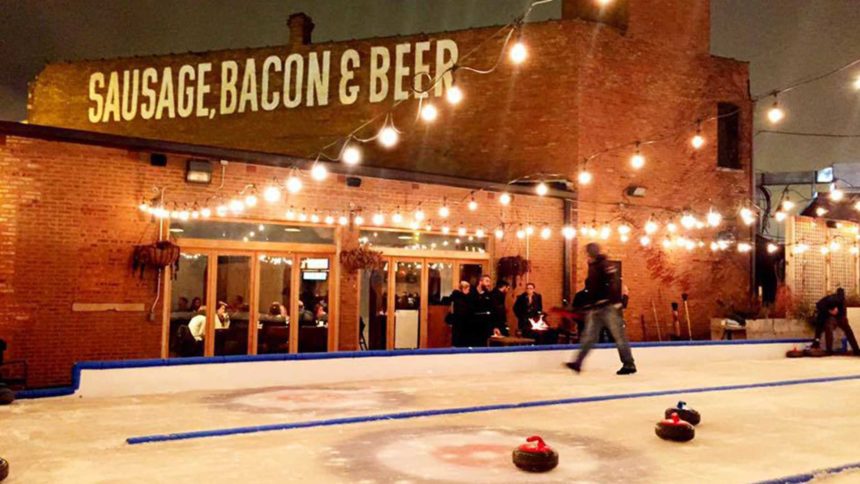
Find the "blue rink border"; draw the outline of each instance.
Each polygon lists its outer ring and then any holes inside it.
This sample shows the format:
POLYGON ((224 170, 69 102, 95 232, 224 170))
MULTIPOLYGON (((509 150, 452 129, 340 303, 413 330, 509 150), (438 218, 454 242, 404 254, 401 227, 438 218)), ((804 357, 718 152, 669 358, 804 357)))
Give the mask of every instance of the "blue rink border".
MULTIPOLYGON (((378 350, 318 353, 223 356, 159 359, 145 359, 102 361, 88 361, 76 363, 72 369, 72 386, 25 390, 16 393, 16 399, 33 399, 73 395, 80 388, 81 372, 85 370, 102 370, 194 365, 232 363, 245 363, 302 360, 317 360, 380 357, 422 356, 461 354, 509 353, 543 351, 571 351, 579 349, 580 345, 576 344, 557 345, 497 347, 414 349, 412 350, 378 350)), ((809 339, 771 339, 767 340, 705 340, 654 342, 632 342, 630 347, 637 348, 704 346, 757 345, 773 344, 808 343, 809 339)), ((615 348, 614 343, 595 344, 595 348, 615 348)))
POLYGON ((860 380, 860 374, 835 377, 827 377, 746 384, 656 391, 569 398, 563 399, 530 401, 525 402, 415 411, 298 422, 218 429, 132 437, 126 439, 127 444, 132 445, 185 440, 297 429, 345 425, 380 421, 401 420, 448 415, 475 413, 504 410, 511 410, 550 406, 566 405, 671 395, 702 393, 760 388, 777 387, 845 381, 860 380))
POLYGON ((754 484, 797 484, 810 482, 814 479, 821 477, 838 475, 839 473, 850 470, 855 470, 860 469, 860 462, 840 466, 816 470, 808 473, 778 478, 770 480, 758 482, 754 484))

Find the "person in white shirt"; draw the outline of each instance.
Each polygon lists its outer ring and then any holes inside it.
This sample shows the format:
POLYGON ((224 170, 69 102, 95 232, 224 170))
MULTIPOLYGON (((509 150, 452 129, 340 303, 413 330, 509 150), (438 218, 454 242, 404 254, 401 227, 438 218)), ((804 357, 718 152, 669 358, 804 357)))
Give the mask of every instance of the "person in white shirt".
POLYGON ((206 317, 206 306, 200 306, 197 311, 197 314, 189 321, 188 326, 190 332, 196 341, 202 341, 205 333, 206 317))

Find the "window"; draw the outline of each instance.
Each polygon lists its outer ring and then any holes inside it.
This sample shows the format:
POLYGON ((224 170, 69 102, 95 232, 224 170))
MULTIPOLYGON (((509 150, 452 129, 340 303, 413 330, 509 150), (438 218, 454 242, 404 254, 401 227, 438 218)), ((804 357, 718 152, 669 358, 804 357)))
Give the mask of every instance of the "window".
POLYGON ((718 156, 717 165, 722 168, 737 169, 741 169, 740 154, 740 108, 734 104, 728 103, 718 103, 718 124, 717 128, 718 156))
POLYGON ((227 240, 232 241, 325 244, 333 244, 334 236, 334 229, 329 227, 272 224, 216 221, 171 221, 171 233, 178 237, 192 239, 227 240))
POLYGON ((440 250, 485 253, 487 249, 487 241, 486 237, 479 238, 474 235, 461 235, 452 234, 446 235, 440 234, 394 231, 373 231, 367 230, 360 233, 359 242, 380 248, 400 248, 412 250, 440 250))

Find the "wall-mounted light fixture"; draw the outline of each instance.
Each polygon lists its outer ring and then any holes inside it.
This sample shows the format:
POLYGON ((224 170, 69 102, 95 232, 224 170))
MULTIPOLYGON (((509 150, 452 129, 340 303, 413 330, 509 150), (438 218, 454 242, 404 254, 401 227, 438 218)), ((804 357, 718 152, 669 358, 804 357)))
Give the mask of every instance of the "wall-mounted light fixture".
POLYGON ((188 183, 203 184, 210 184, 212 181, 212 165, 210 161, 197 159, 190 159, 187 161, 186 180, 188 183))

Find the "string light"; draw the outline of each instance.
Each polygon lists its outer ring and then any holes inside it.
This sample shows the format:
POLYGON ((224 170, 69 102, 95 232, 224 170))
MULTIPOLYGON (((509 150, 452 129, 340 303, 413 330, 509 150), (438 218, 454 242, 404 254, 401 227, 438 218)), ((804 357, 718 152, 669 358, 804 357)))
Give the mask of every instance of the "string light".
POLYGON ((474 193, 473 191, 471 195, 470 193, 470 199, 467 205, 468 209, 471 211, 476 211, 478 207, 478 204, 474 197, 474 193))
POLYGON ((324 222, 328 225, 333 225, 335 220, 333 216, 331 215, 327 215, 324 220, 324 222))
POLYGON ((519 239, 523 239, 525 236, 526 235, 524 230, 520 229, 519 228, 516 232, 516 237, 519 239))
POLYGON ((580 185, 587 185, 591 183, 593 179, 593 177, 591 173, 584 169, 578 173, 577 179, 580 185))
POLYGON ((547 226, 545 226, 541 229, 540 233, 540 237, 545 240, 550 238, 551 234, 552 236, 552 233, 551 229, 547 226))
POLYGON ((485 232, 483 228, 479 227, 480 228, 477 228, 475 232, 475 236, 480 239, 485 237, 485 232))
POLYGON ((667 224, 666 229, 668 232, 673 234, 677 232, 677 225, 674 223, 669 222, 671 223, 667 224))
POLYGON ((695 135, 692 137, 691 142, 692 147, 697 150, 704 146, 705 142, 704 138, 701 134, 701 120, 697 120, 697 127, 695 135))
POLYGON ((286 183, 286 187, 288 192, 293 194, 297 193, 302 190, 303 185, 302 181, 298 176, 294 175, 290 175, 286 183))
POLYGON ((809 246, 807 244, 801 243, 797 245, 792 249, 792 253, 798 254, 802 254, 808 251, 809 250, 809 246))
POLYGON ((396 210, 392 216, 392 222, 396 224, 401 224, 403 221, 403 217, 398 206, 396 210))
MULTIPOLYGON (((311 176, 313 180, 318 181, 323 181, 327 178, 328 174, 328 170, 323 164, 315 163, 311 170, 311 176)), ((360 152, 358 158, 360 162, 360 152)), ((354 164, 353 162, 349 164, 354 164)))
POLYGON ((843 200, 844 196, 844 191, 834 186, 836 185, 831 185, 831 189, 829 195, 829 197, 832 201, 837 202, 843 200))
POLYGON ((463 99, 464 95, 462 90, 456 84, 452 84, 450 88, 446 91, 446 99, 450 104, 455 105, 459 104, 463 99))
POLYGON ((710 209, 706 217, 707 225, 711 227, 717 227, 721 224, 722 220, 722 215, 712 209, 710 209))
POLYGON ((774 97, 774 102, 767 114, 768 119, 772 124, 776 124, 780 122, 784 119, 785 115, 784 111, 782 110, 775 95, 774 97))
POLYGON ((766 247, 767 253, 772 254, 778 251, 779 247, 775 244, 771 243, 768 243, 766 247))
POLYGON ((420 204, 419 204, 415 211, 413 215, 413 217, 416 221, 420 222, 424 220, 426 216, 424 211, 421 209, 420 204))
POLYGON ((447 218, 450 214, 450 210, 447 204, 447 200, 443 198, 443 203, 440 207, 438 211, 438 215, 442 218, 447 218))
POLYGON ((617 227, 617 230, 621 236, 625 236, 629 234, 631 232, 631 228, 628 225, 624 224, 617 227))
POLYGON ((841 248, 841 244, 840 246, 839 242, 834 240, 830 243, 829 248, 832 252, 838 252, 841 248))
POLYGON ((318 223, 320 219, 320 218, 316 211, 314 211, 311 215, 310 217, 310 221, 313 223, 318 223))
POLYGON ((641 154, 640 149, 640 144, 638 141, 636 144, 636 152, 632 156, 630 160, 631 165, 633 169, 638 170, 644 166, 645 162, 645 157, 641 154))
POLYGON ((534 227, 530 225, 527 225, 525 229, 526 235, 530 236, 534 234, 534 227))
POLYGON ((562 234, 565 239, 570 240, 576 237, 576 230, 574 227, 570 226, 565 226, 562 230, 562 234))
POLYGON ((549 189, 546 183, 542 182, 541 182, 535 187, 535 191, 538 196, 544 196, 548 193, 549 189))
POLYGON ((363 216, 359 215, 356 215, 353 220, 355 225, 359 226, 364 224, 364 220, 363 216))
POLYGON ((785 212, 781 211, 777 211, 774 215, 775 220, 778 222, 782 222, 787 218, 787 214, 785 212))
POLYGON ((737 247, 738 251, 742 253, 746 253, 751 252, 752 248, 751 244, 744 242, 740 242, 742 243, 738 243, 737 247))
POLYGON ((686 214, 682 216, 680 222, 683 227, 688 230, 693 228, 697 225, 697 221, 695 217, 690 214, 686 214))
POLYGON ((849 252, 853 255, 858 255, 859 252, 860 254, 860 248, 859 248, 856 246, 852 246, 849 250, 849 252))
POLYGON ((819 250, 822 255, 827 255, 830 251, 830 249, 826 246, 822 246, 819 250))
POLYGON ((782 201, 782 208, 784 211, 788 211, 792 210, 795 206, 795 203, 790 200, 786 199, 782 201))
POLYGON ((383 127, 378 136, 379 143, 386 148, 390 148, 394 147, 397 143, 399 139, 399 134, 397 130, 392 126, 383 127))
POLYGON ((450 232, 450 228, 446 225, 442 225, 440 229, 442 233, 446 235, 450 232))
POLYGON ((341 158, 344 163, 348 165, 357 165, 361 160, 361 152, 359 148, 355 145, 349 144, 344 149, 341 158))
POLYGON ((244 209, 244 203, 240 200, 236 199, 232 199, 229 203, 229 208, 234 214, 238 214, 242 212, 244 209))
POLYGON ((263 196, 266 201, 270 203, 274 203, 280 200, 281 196, 281 192, 279 188, 274 184, 273 184, 266 187, 263 192, 263 196))
POLYGON ((519 64, 523 63, 526 59, 528 54, 526 47, 522 41, 517 41, 511 48, 509 53, 511 61, 515 64, 519 64))
POLYGON ((377 226, 382 226, 385 222, 385 218, 384 214, 380 212, 375 213, 372 218, 372 223, 377 226))
POLYGON ((430 103, 425 103, 422 107, 420 111, 420 116, 423 121, 428 122, 432 122, 436 120, 438 116, 438 110, 434 105, 430 103))
POLYGON ((659 227, 657 223, 652 220, 648 220, 645 225, 644 228, 645 232, 649 235, 653 234, 657 231, 659 227))
POLYGON ((745 207, 740 210, 740 215, 744 224, 748 225, 752 225, 755 221, 756 218, 754 213, 750 208, 745 207))
POLYGON ((828 213, 828 210, 822 207, 817 207, 815 211, 816 215, 820 217, 823 216, 828 213))
POLYGON ((204 207, 200 212, 202 217, 205 218, 210 218, 212 213, 210 208, 206 207, 204 207))
POLYGON ((503 239, 504 235, 504 230, 502 226, 500 226, 495 229, 494 234, 497 240, 498 239, 503 239))
POLYGON ((464 225, 461 223, 459 227, 457 232, 460 237, 465 236, 467 232, 467 231, 464 225))
POLYGON ((298 221, 301 222, 306 222, 308 219, 308 215, 305 209, 302 209, 298 216, 298 221))
POLYGON ((499 201, 501 205, 506 206, 510 204, 512 199, 511 195, 507 192, 503 192, 499 197, 499 201))
POLYGON ((646 235, 642 235, 639 240, 641 245, 644 247, 650 246, 651 242, 651 238, 646 235))

